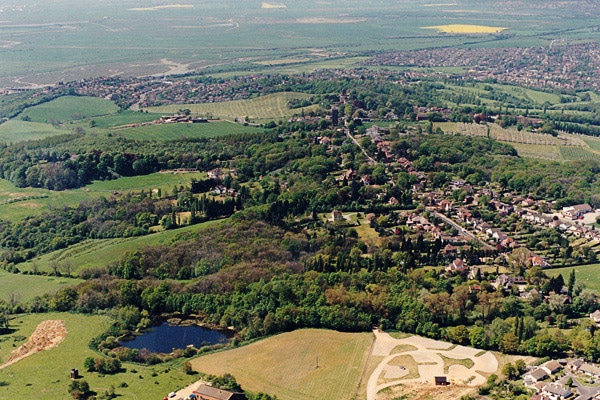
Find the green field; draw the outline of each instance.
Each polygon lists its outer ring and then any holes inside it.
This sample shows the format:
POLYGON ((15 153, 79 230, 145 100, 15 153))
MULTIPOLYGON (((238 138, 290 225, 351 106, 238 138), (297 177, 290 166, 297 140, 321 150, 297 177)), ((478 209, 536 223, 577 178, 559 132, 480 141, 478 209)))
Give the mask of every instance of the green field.
POLYGON ((200 372, 214 374, 232 373, 243 388, 253 391, 262 391, 286 400, 306 400, 310 399, 331 400, 341 400, 365 397, 356 397, 359 380, 364 368, 373 338, 372 333, 342 333, 333 331, 310 329, 304 329, 271 337, 240 348, 200 357, 192 361, 194 368, 200 372))
POLYGON ((13 143, 21 141, 34 140, 42 139, 51 136, 68 133, 66 131, 56 128, 49 124, 36 122, 28 122, 17 119, 13 119, 0 124, 0 142, 8 142, 13 143))
POLYGON ((534 158, 556 161, 561 161, 562 159, 559 151, 557 146, 551 145, 536 145, 530 144, 510 143, 521 157, 534 158))
POLYGON ((582 139, 592 150, 600 152, 600 139, 593 137, 582 137, 582 139))
POLYGON ((131 128, 115 130, 115 134, 131 139, 142 140, 173 140, 185 138, 206 138, 220 136, 229 134, 252 133, 264 132, 262 128, 243 125, 225 121, 217 122, 189 124, 167 124, 143 126, 131 128))
POLYGON ((153 121, 160 118, 160 114, 131 111, 132 110, 127 110, 109 115, 104 115, 93 118, 95 127, 104 129, 126 125, 153 121))
POLYGON ((52 120, 63 122, 84 119, 92 117, 116 113, 120 108, 109 100, 92 97, 64 96, 42 104, 28 108, 19 115, 19 118, 28 118, 34 122, 48 123, 52 120))
POLYGON ((591 265, 586 265, 574 267, 549 269, 545 271, 548 276, 555 276, 562 275, 566 282, 572 270, 575 269, 576 277, 576 281, 584 283, 586 287, 596 293, 600 293, 600 264, 589 264, 591 265))
POLYGON ((73 206, 89 199, 109 196, 114 192, 138 192, 142 190, 148 191, 159 189, 164 193, 170 193, 175 185, 180 186, 189 185, 191 179, 206 179, 206 172, 176 174, 170 173, 156 173, 142 176, 121 178, 116 180, 104 181, 97 181, 83 188, 61 191, 52 191, 44 189, 26 188, 17 188, 9 181, 0 179, 0 219, 18 221, 30 215, 46 211, 53 207, 66 205, 73 206))
POLYGON ((0 299, 7 300, 12 292, 17 295, 21 302, 28 302, 36 296, 46 293, 55 291, 65 286, 77 284, 82 280, 63 277, 12 274, 0 269, 0 299))
POLYGON ((593 152, 583 147, 565 146, 559 146, 560 153, 564 161, 585 161, 600 160, 600 155, 593 152))
MULTIPOLYGON (((243 119, 247 117, 253 122, 261 122, 291 117, 292 115, 302 113, 302 108, 292 109, 287 107, 288 100, 297 99, 303 99, 311 96, 307 94, 291 92, 282 92, 244 100, 238 100, 226 102, 161 106, 148 108, 148 112, 159 113, 174 113, 183 108, 187 108, 193 113, 197 113, 202 115, 211 114, 215 117, 233 120, 237 118, 243 119)), ((319 106, 304 107, 305 113, 319 106)))
POLYGON ((70 383, 69 370, 77 367, 83 377, 89 384, 91 390, 101 394, 111 386, 115 387, 116 393, 123 399, 138 399, 152 398, 161 398, 170 392, 193 382, 196 378, 185 374, 183 368, 184 360, 177 360, 170 363, 152 367, 124 363, 123 367, 127 371, 114 375, 100 376, 96 373, 89 373, 84 370, 83 363, 86 357, 101 357, 88 347, 90 340, 106 330, 111 323, 107 316, 60 313, 49 313, 19 316, 12 320, 10 327, 16 331, 6 335, 0 335, 0 359, 5 360, 13 349, 24 343, 23 337, 29 337, 39 323, 45 320, 65 320, 68 335, 60 345, 49 350, 43 351, 23 359, 12 365, 0 370, 0 398, 9 399, 70 399, 67 389, 70 383), (124 381, 128 387, 120 387, 124 381))
POLYGON ((89 268, 103 267, 122 258, 126 254, 146 246, 168 245, 177 236, 196 231, 208 226, 222 222, 219 220, 212 220, 204 223, 167 231, 163 231, 140 237, 107 239, 90 239, 63 249, 42 255, 28 262, 17 264, 17 268, 23 271, 32 271, 35 267, 40 271, 52 273, 51 263, 58 263, 60 269, 66 261, 72 264, 72 275, 77 275, 79 271, 89 268))

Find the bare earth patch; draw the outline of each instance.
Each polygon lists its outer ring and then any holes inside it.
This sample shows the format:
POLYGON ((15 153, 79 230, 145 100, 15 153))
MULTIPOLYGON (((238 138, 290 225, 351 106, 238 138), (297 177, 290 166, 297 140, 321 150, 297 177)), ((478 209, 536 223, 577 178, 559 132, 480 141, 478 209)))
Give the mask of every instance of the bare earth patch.
POLYGON ((286 5, 282 3, 270 2, 262 2, 262 4, 261 8, 266 9, 283 9, 288 7, 286 5))
POLYGON ((8 360, 4 364, 0 365, 0 370, 15 363, 20 360, 43 350, 48 350, 59 345, 65 338, 67 333, 65 322, 61 320, 47 320, 39 324, 36 329, 25 344, 14 350, 8 360))
POLYGON ((397 339, 382 331, 374 330, 376 340, 372 350, 372 356, 384 357, 368 379, 367 388, 367 400, 384 400, 396 398, 398 394, 407 396, 406 398, 432 399, 459 398, 466 393, 474 391, 476 386, 484 384, 487 375, 498 370, 499 366, 497 358, 490 351, 482 352, 481 350, 417 336, 413 336, 397 339), (446 376, 452 384, 448 387, 440 388, 434 386, 435 376, 446 376), (403 350, 399 356, 397 350, 403 350))
POLYGON ((171 4, 169 5, 163 5, 151 7, 132 8, 128 10, 131 11, 154 11, 166 9, 187 9, 194 8, 194 5, 188 4, 171 4))
POLYGON ((334 18, 316 17, 311 18, 300 18, 296 20, 297 23, 306 24, 336 24, 357 23, 364 22, 367 20, 364 18, 334 18))

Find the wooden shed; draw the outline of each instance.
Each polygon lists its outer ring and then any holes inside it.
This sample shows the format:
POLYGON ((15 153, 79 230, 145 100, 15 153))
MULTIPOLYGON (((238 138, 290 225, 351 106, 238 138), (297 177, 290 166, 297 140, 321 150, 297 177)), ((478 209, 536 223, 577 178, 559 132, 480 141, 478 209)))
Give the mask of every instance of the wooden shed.
POLYGON ((449 385, 449 383, 446 376, 436 376, 435 379, 435 385, 438 386, 444 386, 449 385))

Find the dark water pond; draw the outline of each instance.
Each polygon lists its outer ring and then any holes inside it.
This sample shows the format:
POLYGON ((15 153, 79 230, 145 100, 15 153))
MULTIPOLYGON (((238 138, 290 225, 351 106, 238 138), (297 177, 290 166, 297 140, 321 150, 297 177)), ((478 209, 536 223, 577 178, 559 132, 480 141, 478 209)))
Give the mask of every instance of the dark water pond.
POLYGON ((228 338, 226 335, 219 331, 197 326, 186 326, 170 325, 166 322, 161 325, 153 328, 149 331, 142 334, 129 341, 122 341, 121 344, 125 347, 137 349, 145 348, 151 352, 164 353, 170 353, 175 349, 183 349, 190 345, 194 345, 197 349, 203 345, 212 345, 227 342, 228 338))

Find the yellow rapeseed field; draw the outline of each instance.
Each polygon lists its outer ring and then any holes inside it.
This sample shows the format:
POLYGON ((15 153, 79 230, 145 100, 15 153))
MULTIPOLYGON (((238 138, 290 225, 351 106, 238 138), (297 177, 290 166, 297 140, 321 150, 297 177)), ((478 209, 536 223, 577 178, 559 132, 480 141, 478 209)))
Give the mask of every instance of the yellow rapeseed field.
POLYGON ((446 25, 433 26, 423 27, 426 29, 435 29, 439 32, 454 34, 467 34, 490 33, 498 33, 508 28, 486 26, 484 25, 478 25, 456 24, 446 25))

